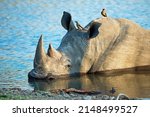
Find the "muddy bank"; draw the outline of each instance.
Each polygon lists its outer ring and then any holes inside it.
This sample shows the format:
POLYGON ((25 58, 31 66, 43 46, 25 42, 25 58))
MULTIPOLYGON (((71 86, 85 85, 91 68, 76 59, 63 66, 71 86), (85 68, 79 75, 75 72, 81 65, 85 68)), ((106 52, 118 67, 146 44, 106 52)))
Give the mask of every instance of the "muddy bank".
MULTIPOLYGON (((43 91, 26 90, 23 90, 19 88, 4 88, 0 89, 0 99, 3 100, 108 100, 125 99, 131 99, 125 95, 121 94, 120 94, 117 96, 112 96, 104 95, 99 93, 95 94, 82 93, 72 92, 66 92, 62 90, 52 91, 47 92, 43 91)), ((140 99, 138 98, 137 98, 135 99, 140 99)))

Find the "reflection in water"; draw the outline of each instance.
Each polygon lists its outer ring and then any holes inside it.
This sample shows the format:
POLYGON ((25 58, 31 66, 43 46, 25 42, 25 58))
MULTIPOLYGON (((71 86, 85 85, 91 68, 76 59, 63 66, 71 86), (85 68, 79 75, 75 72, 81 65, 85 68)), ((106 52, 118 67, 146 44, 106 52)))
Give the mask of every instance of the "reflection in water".
POLYGON ((124 93, 128 95, 130 97, 134 97, 149 98, 150 96, 150 73, 144 73, 136 74, 128 73, 130 74, 114 75, 107 75, 93 74, 85 75, 78 77, 69 78, 52 80, 44 80, 46 81, 40 80, 35 80, 31 82, 29 82, 31 86, 33 86, 35 90, 42 90, 46 91, 50 90, 61 89, 73 88, 87 90, 92 90, 106 92, 110 90, 113 86, 116 90, 115 96, 116 95, 118 95, 120 93, 124 93))

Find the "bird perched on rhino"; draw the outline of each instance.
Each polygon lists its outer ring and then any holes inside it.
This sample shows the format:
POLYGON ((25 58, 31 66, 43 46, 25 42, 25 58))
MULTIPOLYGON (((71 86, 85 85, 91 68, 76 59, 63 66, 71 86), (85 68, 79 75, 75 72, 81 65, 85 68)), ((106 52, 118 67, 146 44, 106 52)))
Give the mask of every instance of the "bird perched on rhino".
POLYGON ((103 17, 107 17, 107 14, 105 9, 103 8, 101 12, 101 14, 103 17))
POLYGON ((76 21, 75 20, 76 25, 79 30, 84 30, 84 28, 76 21))

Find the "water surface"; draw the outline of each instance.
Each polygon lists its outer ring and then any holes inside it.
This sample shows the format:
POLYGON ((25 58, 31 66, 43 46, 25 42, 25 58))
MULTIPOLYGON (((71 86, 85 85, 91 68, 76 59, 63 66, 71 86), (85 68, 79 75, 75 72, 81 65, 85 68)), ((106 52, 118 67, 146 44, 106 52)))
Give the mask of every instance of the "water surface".
POLYGON ((100 92, 103 94, 111 95, 110 91, 113 87, 114 88, 116 92, 113 94, 111 94, 116 96, 120 93, 124 93, 131 97, 136 98, 134 97, 145 98, 150 98, 150 73, 146 72, 147 73, 130 73, 118 74, 116 73, 112 75, 92 74, 69 78, 66 78, 54 80, 34 80, 29 82, 30 85, 36 90, 48 91, 52 90, 67 89, 74 88, 79 90, 90 91, 95 91, 100 92))
MULTIPOLYGON (((62 27, 60 23, 61 18, 63 11, 67 11, 71 13, 74 21, 76 20, 80 22, 84 26, 94 19, 100 17, 100 12, 102 8, 106 8, 109 17, 118 18, 127 18, 134 21, 146 29, 150 29, 150 0, 123 0, 125 1, 116 0, 56 0, 0 0, 0 88, 11 88, 16 87, 24 89, 28 89, 32 90, 34 87, 28 81, 27 73, 33 68, 33 60, 37 42, 40 35, 43 34, 44 38, 45 48, 48 48, 48 44, 51 42, 56 49, 60 45, 61 39, 66 32, 62 27)), ((113 86, 118 88, 118 92, 127 93, 132 96, 139 96, 144 95, 144 97, 149 97, 150 85, 150 76, 144 74, 142 75, 122 75, 112 78, 110 77, 92 76, 97 78, 92 78, 89 75, 87 78, 81 77, 78 79, 67 80, 60 81, 62 80, 54 81, 47 83, 48 87, 55 88, 53 87, 59 88, 59 86, 66 87, 67 85, 59 85, 58 81, 68 84, 68 87, 70 86, 79 88, 82 87, 89 89, 109 89, 113 86), (81 80, 83 81, 77 85, 76 83, 81 80), (117 86, 113 85, 117 83, 117 86), (129 93, 130 90, 133 93, 129 93)), ((40 90, 43 90, 41 86, 39 86, 40 88, 35 87, 40 90)))

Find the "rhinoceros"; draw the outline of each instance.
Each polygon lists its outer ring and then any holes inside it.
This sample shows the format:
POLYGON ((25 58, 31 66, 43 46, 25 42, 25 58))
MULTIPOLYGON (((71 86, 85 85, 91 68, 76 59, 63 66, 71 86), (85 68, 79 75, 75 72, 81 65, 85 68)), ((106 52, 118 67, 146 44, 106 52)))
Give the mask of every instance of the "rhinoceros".
POLYGON ((116 19, 108 17, 104 17, 98 18, 92 21, 86 26, 81 28, 77 28, 74 24, 72 17, 70 13, 64 11, 61 21, 62 26, 67 30, 67 32, 61 41, 60 45, 57 49, 53 48, 51 43, 46 53, 43 44, 43 38, 41 35, 38 42, 35 54, 34 63, 34 69, 29 72, 29 77, 32 77, 40 79, 47 78, 60 78, 67 75, 81 74, 101 72, 105 72, 109 71, 114 70, 128 69, 133 68, 133 70, 137 70, 138 67, 144 67, 150 69, 150 62, 150 30, 147 30, 141 27, 137 24, 127 19, 116 19))

